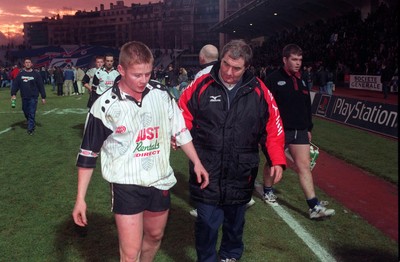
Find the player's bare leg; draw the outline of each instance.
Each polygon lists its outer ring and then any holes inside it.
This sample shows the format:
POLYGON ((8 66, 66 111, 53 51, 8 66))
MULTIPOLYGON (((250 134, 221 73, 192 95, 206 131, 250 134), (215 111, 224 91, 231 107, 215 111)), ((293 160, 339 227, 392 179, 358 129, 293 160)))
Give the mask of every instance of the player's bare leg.
POLYGON ((294 161, 296 171, 299 177, 300 184, 304 194, 307 199, 315 198, 315 193, 313 180, 312 175, 310 168, 310 146, 307 144, 303 144, 299 145, 295 144, 290 144, 289 149, 294 161))
POLYGON ((162 238, 164 234, 164 230, 166 225, 169 211, 167 210, 160 212, 155 212, 145 211, 144 214, 143 230, 143 234, 142 252, 140 258, 140 262, 149 262, 153 261, 155 256, 157 252, 160 247, 162 238))
POLYGON ((120 251, 120 261, 125 262, 132 261, 149 262, 153 261, 156 254, 160 246, 168 216, 168 209, 167 211, 155 212, 145 211, 141 213, 133 215, 124 215, 116 214, 115 217, 118 231, 120 251))
POLYGON ((263 198, 266 203, 270 204, 275 206, 278 205, 277 200, 276 202, 277 197, 274 193, 273 187, 274 183, 274 177, 275 176, 271 175, 270 168, 267 163, 266 163, 263 168, 263 198))
POLYGON ((309 207, 309 215, 310 219, 317 219, 322 218, 329 217, 335 214, 335 210, 331 209, 328 209, 318 201, 318 198, 316 197, 312 175, 310 168, 310 148, 309 144, 301 145, 290 144, 289 149, 295 163, 296 171, 298 174, 301 187, 306 198, 307 203, 309 207))
POLYGON ((117 227, 119 240, 120 258, 121 262, 135 261, 139 261, 140 257, 140 253, 142 245, 143 231, 143 213, 144 212, 132 215, 127 215, 115 214, 115 219, 117 227))

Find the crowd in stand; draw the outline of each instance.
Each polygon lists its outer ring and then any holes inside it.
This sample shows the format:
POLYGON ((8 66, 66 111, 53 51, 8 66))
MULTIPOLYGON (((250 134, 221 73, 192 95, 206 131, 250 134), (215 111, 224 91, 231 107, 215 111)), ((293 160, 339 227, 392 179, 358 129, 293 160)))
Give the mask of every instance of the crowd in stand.
MULTIPOLYGON (((320 20, 316 22, 294 30, 280 32, 266 39, 261 47, 254 47, 253 72, 263 79, 281 65, 281 48, 289 43, 296 43, 304 49, 304 65, 303 76, 308 78, 308 84, 312 86, 314 84, 319 87, 328 82, 343 83, 345 76, 349 74, 381 75, 382 64, 385 63, 388 71, 393 75, 398 75, 398 6, 391 8, 383 3, 363 20, 360 10, 354 10, 344 15, 325 21, 320 20), (332 80, 326 78, 333 74, 332 80), (307 70, 309 74, 306 76, 307 70)), ((164 68, 160 60, 154 69, 153 78, 165 83, 170 87, 179 85, 178 78, 182 70, 178 67, 169 72, 168 68, 164 68)), ((12 80, 12 71, 16 66, 9 68, 0 68, 0 87, 9 87, 12 80)), ((41 67, 40 71, 45 84, 53 84, 53 91, 57 84, 54 78, 55 68, 46 69, 41 67)), ((182 82, 188 83, 200 68, 191 67, 183 69, 187 74, 187 80, 182 82)), ((157 59, 161 59, 163 53, 160 51, 154 55, 157 59)), ((164 50, 171 56, 176 55, 170 50, 164 50)), ((73 93, 80 93, 75 89, 73 93)), ((329 89, 324 91, 329 93, 329 89)))
POLYGON ((288 43, 295 43, 303 47, 304 53, 304 65, 311 66, 315 73, 322 66, 328 68, 334 72, 335 81, 342 82, 345 74, 357 74, 380 75, 381 64, 385 62, 390 70, 394 73, 398 64, 398 7, 394 8, 390 8, 385 4, 382 3, 377 10, 369 14, 367 18, 363 19, 360 10, 354 10, 345 15, 325 21, 319 21, 291 31, 285 31, 277 33, 266 40, 261 47, 255 47, 254 66, 260 71, 264 66, 268 74, 281 64, 281 54, 280 50, 288 43))

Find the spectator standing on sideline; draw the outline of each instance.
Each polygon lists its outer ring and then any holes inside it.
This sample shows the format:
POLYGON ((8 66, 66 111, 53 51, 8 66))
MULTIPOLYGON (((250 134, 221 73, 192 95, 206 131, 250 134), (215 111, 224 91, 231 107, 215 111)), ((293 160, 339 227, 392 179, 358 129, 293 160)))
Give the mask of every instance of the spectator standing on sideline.
POLYGON ((76 80, 78 89, 78 93, 79 95, 83 95, 85 92, 85 87, 84 89, 82 81, 85 75, 85 72, 81 69, 82 68, 77 66, 76 69, 76 80))
MULTIPOLYGON (((309 209, 309 215, 310 219, 332 216, 336 212, 332 209, 327 209, 318 199, 315 194, 314 185, 312 175, 310 168, 310 151, 311 133, 313 126, 312 120, 310 92, 302 79, 299 71, 301 67, 303 56, 302 48, 295 44, 289 44, 284 47, 282 54, 284 66, 267 77, 266 84, 272 93, 278 106, 281 116, 285 133, 285 147, 287 147, 294 161, 295 169, 298 174, 300 183, 305 196, 309 209)), ((273 193, 272 188, 274 177, 265 166, 264 171, 264 197, 267 202, 275 203, 276 196, 273 193)))
POLYGON ((11 87, 13 86, 13 82, 15 78, 16 78, 20 71, 20 68, 19 70, 18 65, 14 65, 12 68, 12 70, 10 72, 10 78, 9 76, 10 81, 10 85, 11 87))
POLYGON ((57 66, 54 71, 53 75, 55 84, 57 87, 57 96, 62 96, 63 94, 63 93, 64 75, 62 70, 61 67, 57 66))
POLYGON ((72 95, 73 92, 74 72, 71 68, 71 65, 68 64, 65 69, 63 74, 64 80, 64 91, 63 95, 68 96, 72 95))
POLYGON ((183 93, 179 101, 187 126, 191 132, 195 147, 203 164, 209 173, 210 177, 210 185, 202 190, 196 178, 192 163, 189 165, 190 179, 189 177, 191 199, 195 202, 198 214, 195 224, 195 237, 197 257, 197 261, 201 262, 218 260, 216 249, 219 229, 221 225, 223 234, 219 250, 219 261, 235 261, 241 258, 244 248, 242 237, 244 228, 246 205, 251 199, 259 164, 259 145, 261 136, 267 136, 267 143, 262 144, 272 161, 272 169, 276 182, 280 180, 286 161, 284 154, 284 135, 278 109, 271 94, 262 81, 254 76, 249 70, 253 54, 250 46, 243 40, 232 40, 223 47, 220 62, 214 65, 210 72, 194 80, 191 84, 183 93))
POLYGON ((87 105, 88 108, 90 108, 92 104, 93 103, 92 98, 95 94, 95 92, 96 91, 92 90, 93 78, 99 68, 103 67, 104 63, 104 56, 96 56, 95 59, 95 67, 88 69, 82 81, 83 85, 89 92, 89 97, 87 105))
POLYGON ((48 76, 49 82, 52 86, 52 90, 53 92, 56 91, 56 84, 54 79, 54 75, 55 67, 50 67, 48 70, 48 76))
POLYGON ((163 67, 161 64, 160 67, 157 68, 156 77, 158 82, 159 81, 161 83, 165 84, 165 80, 164 76, 163 67))
POLYGON ((262 80, 264 80, 267 74, 266 67, 261 67, 259 72, 258 77, 262 80))
POLYGON ((27 128, 27 132, 29 135, 33 135, 36 126, 35 117, 37 107, 39 92, 42 99, 42 103, 45 104, 46 102, 46 94, 44 86, 43 81, 39 73, 32 68, 33 64, 30 58, 24 58, 24 68, 17 76, 13 81, 13 85, 11 89, 11 99, 16 99, 16 95, 19 90, 20 92, 22 103, 22 109, 26 118, 28 127, 27 128))
POLYGON ((312 66, 305 66, 305 69, 302 76, 303 80, 305 81, 307 86, 310 92, 312 90, 313 86, 314 78, 314 74, 312 70, 312 66))
POLYGON ((187 155, 194 167, 197 182, 203 190, 208 184, 208 174, 202 165, 193 146, 191 135, 185 124, 182 114, 176 103, 171 99, 165 87, 158 82, 150 80, 154 59, 150 50, 147 46, 139 42, 130 42, 123 45, 120 53, 118 69, 122 78, 109 89, 92 105, 86 121, 82 144, 77 160, 78 172, 78 190, 73 215, 75 223, 80 226, 87 226, 85 195, 100 152, 101 156, 102 175, 111 185, 112 205, 118 232, 121 261, 153 261, 157 251, 160 246, 167 220, 170 204, 170 198, 169 189, 177 182, 169 162, 171 135, 187 155))
POLYGON ((79 92, 77 82, 77 68, 74 66, 72 66, 72 69, 74 73, 73 89, 75 91, 71 94, 75 95, 79 95, 79 92))
POLYGON ((332 95, 333 94, 334 80, 334 76, 332 71, 333 70, 328 67, 326 69, 327 79, 326 88, 326 92, 328 95, 332 95))
POLYGON ((171 88, 177 85, 178 82, 177 75, 172 64, 169 64, 167 70, 165 74, 165 85, 169 88, 171 88))
POLYGON ((209 73, 211 70, 212 66, 218 62, 218 57, 219 53, 217 48, 214 45, 208 44, 204 46, 203 46, 199 53, 199 62, 202 69, 195 75, 195 79, 199 77, 204 74, 209 73))
POLYGON ((386 62, 383 62, 381 66, 380 72, 382 88, 384 99, 387 99, 388 95, 390 91, 390 85, 393 75, 390 71, 390 70, 387 66, 386 62))
MULTIPOLYGON (((114 59, 113 55, 109 54, 107 54, 103 57, 105 57, 105 61, 104 66, 97 69, 94 75, 93 79, 92 88, 91 86, 93 92, 91 94, 91 102, 94 103, 100 95, 101 95, 107 90, 113 86, 114 84, 115 79, 120 75, 118 71, 114 68, 114 59)), ((90 104, 89 109, 91 106, 90 104)))
POLYGON ((7 70, 4 68, 0 68, 0 75, 1 83, 1 87, 7 87, 9 84, 9 78, 7 70))
POLYGON ((171 95, 177 100, 179 99, 179 95, 177 90, 176 87, 178 84, 178 77, 176 72, 172 64, 169 64, 166 72, 165 73, 165 84, 168 88, 171 95))
POLYGON ((40 72, 40 74, 44 84, 48 84, 48 72, 46 68, 45 67, 41 67, 40 72))
POLYGON ((179 69, 178 84, 180 86, 180 90, 185 88, 188 84, 189 80, 188 78, 188 74, 185 68, 182 67, 179 69))
POLYGON ((320 65, 320 66, 316 74, 316 79, 319 86, 319 92, 322 94, 326 94, 327 92, 326 88, 327 82, 327 73, 324 67, 325 66, 320 65))
POLYGON ((188 86, 189 82, 188 74, 185 68, 181 67, 179 70, 178 83, 177 89, 178 93, 178 100, 183 90, 188 86))

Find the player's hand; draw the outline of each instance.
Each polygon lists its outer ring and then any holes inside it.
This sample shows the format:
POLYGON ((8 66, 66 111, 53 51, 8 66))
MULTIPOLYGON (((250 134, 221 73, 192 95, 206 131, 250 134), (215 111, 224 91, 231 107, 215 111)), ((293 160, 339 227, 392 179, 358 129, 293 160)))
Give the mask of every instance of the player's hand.
POLYGON ((172 136, 171 137, 171 146, 173 150, 175 150, 179 149, 179 146, 177 146, 176 139, 176 137, 172 136))
POLYGON ((77 200, 74 207, 72 214, 75 224, 84 227, 87 225, 86 208, 87 210, 86 202, 83 200, 77 200))
POLYGON ((274 184, 278 183, 281 179, 282 178, 283 170, 282 166, 278 165, 277 165, 270 167, 270 176, 274 177, 274 179, 273 184, 274 184))
POLYGON ((194 171, 196 174, 197 178, 197 182, 201 184, 200 187, 202 189, 206 188, 208 186, 209 182, 209 175, 208 173, 205 169, 201 163, 194 165, 194 171))

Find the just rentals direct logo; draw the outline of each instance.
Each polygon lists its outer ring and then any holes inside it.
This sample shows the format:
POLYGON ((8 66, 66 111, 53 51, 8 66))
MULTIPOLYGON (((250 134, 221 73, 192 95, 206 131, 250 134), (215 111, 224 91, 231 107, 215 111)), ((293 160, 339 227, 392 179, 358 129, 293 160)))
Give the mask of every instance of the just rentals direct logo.
POLYGON ((221 95, 217 95, 219 96, 210 96, 210 102, 221 102, 221 95))
POLYGON ((159 135, 159 126, 155 126, 157 127, 148 127, 141 130, 139 132, 138 136, 136 140, 136 147, 133 152, 135 157, 146 157, 160 154, 160 146, 158 141, 159 135))

